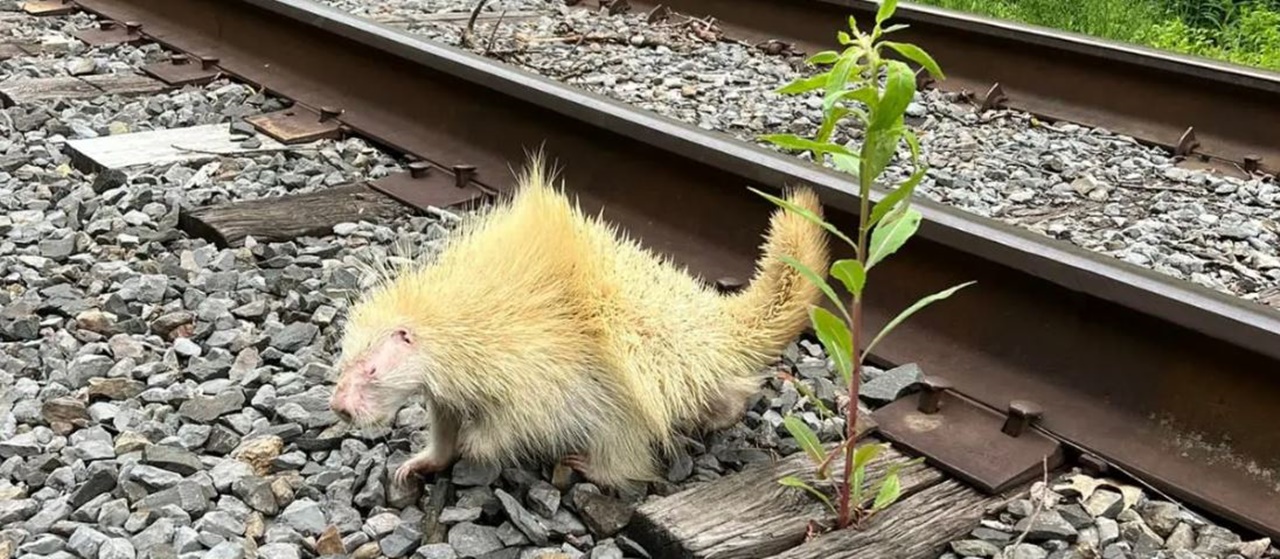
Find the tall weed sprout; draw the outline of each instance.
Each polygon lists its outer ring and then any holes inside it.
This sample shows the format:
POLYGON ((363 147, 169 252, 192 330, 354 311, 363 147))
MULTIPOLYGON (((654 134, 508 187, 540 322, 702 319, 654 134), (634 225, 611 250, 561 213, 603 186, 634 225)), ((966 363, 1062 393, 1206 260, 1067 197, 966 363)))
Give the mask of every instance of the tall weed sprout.
POLYGON ((918 229, 922 215, 911 206, 911 195, 928 170, 920 158, 920 145, 914 133, 904 125, 904 114, 916 91, 916 75, 905 62, 884 57, 886 48, 915 63, 937 80, 945 77, 933 58, 916 45, 882 39, 906 25, 882 26, 894 13, 897 0, 885 0, 879 7, 873 29, 867 35, 858 30, 854 17, 849 18, 849 32, 839 31, 837 37, 844 50, 819 52, 808 59, 807 64, 828 67, 826 71, 793 82, 777 90, 784 94, 800 94, 820 91, 823 95, 823 120, 815 138, 806 138, 790 134, 767 135, 763 138, 782 148, 810 152, 817 162, 828 156, 836 168, 856 178, 861 200, 858 231, 849 236, 814 214, 774 196, 752 189, 759 195, 818 224, 855 250, 856 258, 836 260, 827 271, 812 270, 790 258, 786 262, 820 287, 839 315, 819 306, 811 309, 811 323, 849 392, 845 437, 829 454, 808 425, 793 415, 784 418, 784 425, 817 467, 817 480, 828 480, 833 457, 844 455, 843 472, 834 481, 836 496, 834 501, 823 491, 792 475, 779 482, 811 493, 827 505, 835 516, 837 529, 858 525, 902 496, 898 472, 903 463, 892 466, 877 480, 866 479, 867 467, 888 445, 883 444, 856 446, 859 387, 863 360, 881 339, 911 315, 973 283, 967 282, 925 297, 901 312, 866 344, 862 323, 863 295, 871 269, 901 248, 918 229), (871 188, 905 142, 915 171, 876 204, 870 204, 871 188), (832 142, 837 123, 850 118, 856 119, 864 134, 861 146, 832 142), (827 276, 836 278, 852 297, 847 306, 827 281, 827 276))

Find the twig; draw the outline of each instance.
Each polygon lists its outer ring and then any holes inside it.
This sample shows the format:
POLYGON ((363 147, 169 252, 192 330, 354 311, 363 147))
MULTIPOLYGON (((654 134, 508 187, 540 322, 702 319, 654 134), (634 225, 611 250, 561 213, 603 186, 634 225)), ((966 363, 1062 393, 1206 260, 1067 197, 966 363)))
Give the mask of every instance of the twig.
POLYGON ((462 33, 460 42, 463 47, 471 47, 471 43, 470 39, 473 32, 476 20, 483 7, 487 4, 488 0, 479 0, 473 9, 469 18, 467 24, 462 33))
POLYGON ((171 143, 170 147, 179 151, 209 155, 220 156, 237 156, 267 153, 288 152, 299 152, 307 150, 309 148, 295 147, 268 148, 223 152, 184 147, 171 143))
POLYGON ((1042 489, 1040 497, 1037 500, 1036 506, 1031 515, 1027 517, 1027 526, 1013 543, 1005 549, 1013 549, 1020 545, 1027 536, 1039 515, 1043 511, 1044 503, 1047 499, 1045 495, 1049 490, 1049 486, 1047 462, 1047 457, 1042 457, 1042 464, 1043 471, 1042 482, 1042 489))
POLYGON ((484 56, 488 56, 495 41, 497 32, 507 11, 505 8, 499 16, 497 21, 494 22, 492 31, 484 50, 484 56))

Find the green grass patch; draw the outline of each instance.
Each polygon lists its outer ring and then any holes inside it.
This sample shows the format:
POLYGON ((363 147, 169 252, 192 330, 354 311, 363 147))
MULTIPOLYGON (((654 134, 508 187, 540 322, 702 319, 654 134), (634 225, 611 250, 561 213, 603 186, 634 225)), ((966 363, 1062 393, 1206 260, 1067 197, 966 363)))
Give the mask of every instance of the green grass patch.
POLYGON ((1276 71, 1280 71, 1280 0, 916 0, 924 4, 1051 28, 1276 71))

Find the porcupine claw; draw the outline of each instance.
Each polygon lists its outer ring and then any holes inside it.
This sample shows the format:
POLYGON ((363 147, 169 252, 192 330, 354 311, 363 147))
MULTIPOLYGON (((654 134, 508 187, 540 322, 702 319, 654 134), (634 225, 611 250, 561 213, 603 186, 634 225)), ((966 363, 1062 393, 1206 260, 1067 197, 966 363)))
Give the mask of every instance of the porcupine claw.
POLYGON ((582 474, 586 476, 586 471, 589 467, 589 459, 584 455, 573 454, 565 456, 562 460, 563 463, 582 474))
POLYGON ((445 468, 445 464, 440 464, 426 456, 414 456, 407 460, 398 467, 393 476, 395 482, 402 485, 406 483, 411 475, 422 475, 437 472, 445 468))

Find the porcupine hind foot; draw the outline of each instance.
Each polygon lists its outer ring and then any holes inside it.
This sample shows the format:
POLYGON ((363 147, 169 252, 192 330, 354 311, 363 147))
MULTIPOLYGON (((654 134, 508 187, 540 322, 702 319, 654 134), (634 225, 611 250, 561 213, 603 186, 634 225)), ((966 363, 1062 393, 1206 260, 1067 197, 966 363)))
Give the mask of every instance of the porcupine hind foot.
POLYGON ((726 429, 738 423, 746 414, 748 401, 757 389, 752 385, 746 384, 740 384, 736 386, 726 386, 712 401, 712 405, 703 415, 701 429, 707 432, 712 432, 726 429))

